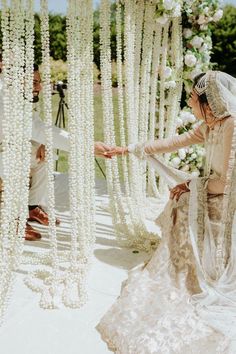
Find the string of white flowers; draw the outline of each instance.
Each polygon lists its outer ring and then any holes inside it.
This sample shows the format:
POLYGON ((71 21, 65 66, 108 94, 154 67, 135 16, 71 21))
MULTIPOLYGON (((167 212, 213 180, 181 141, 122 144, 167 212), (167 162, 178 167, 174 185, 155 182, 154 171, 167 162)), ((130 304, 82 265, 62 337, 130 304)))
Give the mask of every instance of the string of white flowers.
MULTIPOLYGON (((29 185, 31 153, 31 141, 30 143, 32 128, 33 97, 33 76, 34 54, 34 17, 33 0, 25 0, 25 6, 22 10, 24 11, 25 29, 24 38, 25 44, 21 43, 25 53, 24 68, 24 94, 22 98, 24 102, 23 121, 22 120, 23 134, 23 141, 24 145, 22 158, 21 189, 20 196, 21 196, 19 224, 19 231, 21 229, 22 237, 25 232, 25 226, 26 220, 28 216, 28 207, 29 185)), ((22 261, 19 255, 18 262, 22 261)), ((19 241, 21 239, 15 238, 19 241)), ((21 249, 18 246, 17 249, 21 249)), ((22 247, 22 242, 20 246, 22 247)))
MULTIPOLYGON (((159 100, 158 123, 158 138, 160 139, 164 138, 165 129, 166 113, 166 94, 165 96, 166 89, 165 85, 166 81, 167 58, 168 54, 169 42, 169 33, 170 19, 168 19, 164 25, 163 27, 162 46, 162 52, 160 70, 159 78, 160 76, 159 89, 159 100)), ((164 193, 166 192, 166 188, 165 181, 160 176, 159 181, 159 187, 160 193, 164 193)))
MULTIPOLYGON (((148 136, 149 120, 149 106, 150 94, 151 68, 152 56, 153 42, 153 38, 155 23, 155 4, 151 2, 147 2, 145 7, 145 11, 143 29, 142 54, 142 59, 140 69, 140 84, 139 117, 139 141, 143 142, 147 140, 148 136)), ((142 186, 142 193, 139 197, 142 204, 146 203, 145 202, 146 194, 146 185, 147 181, 146 174, 147 167, 145 162, 140 167, 141 174, 142 176, 141 180, 142 186)))
MULTIPOLYGON (((149 108, 150 114, 149 140, 155 140, 156 122, 156 111, 158 111, 158 104, 159 100, 157 100, 157 89, 158 75, 160 62, 161 48, 162 30, 162 26, 158 23, 156 23, 155 33, 155 37, 153 47, 152 67, 151 76, 150 100, 149 108)), ((157 187, 155 170, 149 165, 148 168, 148 195, 158 197, 159 195, 158 189, 157 187)))
MULTIPOLYGON (((107 144, 112 146, 115 145, 114 119, 112 97, 111 65, 110 35, 110 4, 109 0, 102 0, 100 8, 100 22, 101 28, 100 33, 101 55, 101 75, 102 95, 104 126, 104 137, 107 144)), ((127 225, 125 217, 125 207, 123 202, 119 178, 117 159, 114 157, 112 161, 106 161, 106 165, 108 189, 111 200, 110 204, 112 209, 113 222, 115 226, 115 230, 119 238, 120 236, 120 228, 127 225)))
POLYGON ((85 75, 81 76, 84 78, 84 88, 85 92, 83 106, 85 110, 84 114, 85 130, 84 134, 85 138, 84 146, 86 159, 84 161, 85 165, 84 172, 85 209, 85 215, 87 223, 87 230, 85 236, 85 241, 88 240, 88 257, 90 257, 93 250, 95 239, 95 221, 94 223, 95 215, 95 180, 94 157, 94 121, 93 98, 93 5, 92 0, 83 2, 83 13, 81 13, 81 20, 82 26, 81 26, 83 38, 83 47, 81 53, 83 59, 85 75), (90 218, 87 217, 88 214, 90 218))
MULTIPOLYGON (((116 17, 117 39, 117 70, 118 92, 118 109, 120 132, 120 141, 122 146, 126 146, 125 126, 124 117, 124 102, 125 100, 123 87, 124 79, 123 81, 122 62, 122 33, 121 8, 121 4, 119 0, 117 0, 116 5, 116 17)), ((134 226, 136 219, 134 207, 134 203, 132 203, 132 199, 130 194, 129 175, 128 171, 127 158, 124 156, 122 156, 122 162, 124 182, 125 188, 126 202, 128 210, 130 217, 130 224, 129 228, 134 230, 134 226)), ((126 132, 127 130, 127 123, 126 125, 126 132)))
MULTIPOLYGON (((140 193, 138 193, 141 189, 137 176, 140 172, 138 168, 139 163, 131 157, 129 167, 130 196, 126 194, 126 198, 122 195, 117 166, 116 161, 112 162, 110 169, 110 161, 107 162, 108 189, 110 197, 113 222, 114 227, 118 240, 127 245, 148 250, 150 250, 150 239, 154 236, 148 233, 144 223, 144 219, 143 210, 139 206, 140 193), (147 242, 143 242, 146 238, 147 242)), ((128 0, 125 3, 125 18, 124 23, 125 29, 124 33, 125 63, 125 100, 128 142, 132 142, 137 141, 138 133, 138 118, 134 114, 134 94, 134 79, 134 65, 135 30, 136 12, 136 2, 128 0), (133 128, 136 124, 136 133, 133 128)), ((110 49, 110 31, 109 27, 110 21, 110 8, 108 0, 101 3, 100 13, 101 33, 100 31, 101 49, 101 70, 103 99, 104 121, 104 135, 107 143, 112 145, 115 141, 115 137, 112 98, 110 49)))
MULTIPOLYGON (((138 139, 138 132, 139 90, 140 60, 141 56, 141 43, 142 37, 141 35, 143 19, 144 5, 143 1, 136 3, 131 0, 126 0, 124 3, 124 52, 125 96, 125 101, 127 125, 127 130, 128 144, 137 143, 138 139)), ((131 155, 129 158, 129 176, 131 197, 134 203, 138 202, 138 196, 140 195, 141 189, 139 181, 139 163, 135 157, 131 155)))
MULTIPOLYGON (((17 1, 12 1, 11 4, 10 29, 11 37, 11 45, 12 59, 14 67, 11 73, 13 76, 13 83, 12 93, 15 100, 15 105, 12 106, 12 120, 14 127, 12 134, 12 145, 13 143, 11 154, 13 162, 11 162, 14 172, 11 178, 12 186, 12 218, 10 225, 10 231, 11 235, 16 235, 19 237, 14 237, 10 240, 12 248, 16 254, 13 256, 20 258, 21 251, 19 247, 21 245, 24 234, 25 219, 23 220, 20 214, 21 202, 19 199, 19 193, 24 176, 22 176, 22 149, 24 149, 23 143, 24 101, 24 73, 23 69, 24 65, 24 43, 23 39, 24 33, 24 17, 23 10, 20 3, 17 1)), ((14 263, 17 262, 16 258, 10 266, 14 267, 14 263)), ((24 209, 27 206, 23 206, 24 209)))
POLYGON ((43 308, 56 308, 55 297, 58 291, 59 273, 59 264, 57 250, 56 221, 55 213, 54 186, 54 179, 53 175, 54 167, 53 151, 52 132, 52 117, 51 94, 51 89, 50 58, 49 25, 48 8, 48 4, 47 0, 41 0, 41 10, 40 14, 41 24, 42 59, 42 72, 43 94, 43 111, 45 119, 46 147, 47 174, 48 176, 48 206, 49 224, 48 231, 50 242, 50 252, 49 250, 51 267, 50 269, 41 268, 29 275, 25 281, 28 286, 33 290, 41 293, 40 306, 43 308), (43 284, 39 285, 38 278, 42 277, 43 274, 43 284))
POLYGON ((172 81, 167 81, 167 84, 169 84, 169 88, 167 102, 168 102, 167 113, 166 132, 165 136, 168 137, 172 136, 175 133, 177 117, 180 109, 180 105, 179 103, 181 98, 182 88, 183 57, 182 34, 182 29, 180 21, 180 18, 177 17, 172 20, 171 33, 171 53, 170 57, 172 72, 172 76, 171 74, 172 81))
POLYGON ((168 20, 163 29, 162 46, 161 66, 160 67, 160 78, 159 95, 160 99, 159 108, 159 114, 158 127, 159 131, 158 136, 161 140, 164 136, 165 116, 165 85, 166 73, 165 75, 167 57, 168 49, 168 43, 169 29, 170 21, 168 20))
MULTIPOLYGON (((124 95, 123 84, 122 61, 122 28, 121 9, 121 5, 120 0, 116 0, 116 39, 117 45, 116 49, 117 63, 117 71, 118 93, 118 112, 119 120, 120 138, 120 142, 122 146, 126 146, 125 126, 124 115, 124 95)), ((125 190, 127 196, 130 197, 129 179, 128 172, 127 158, 123 155, 122 157, 123 176, 124 180, 125 190)))
MULTIPOLYGON (((126 168, 126 172, 123 174, 127 174, 126 181, 125 180, 126 186, 125 185, 126 194, 125 199, 122 197, 125 201, 127 208, 127 219, 126 223, 128 223, 129 232, 126 231, 126 236, 130 238, 130 244, 137 244, 141 241, 137 241, 140 237, 140 231, 146 230, 141 221, 141 217, 137 207, 137 203, 131 197, 129 185, 128 183, 132 184, 130 176, 126 168)), ((124 110, 123 106, 124 102, 124 97, 127 101, 127 96, 123 97, 123 88, 122 65, 122 56, 121 33, 121 23, 120 12, 121 10, 119 1, 117 1, 117 50, 118 72, 118 94, 121 98, 119 101, 119 105, 122 106, 120 112, 122 112, 122 117, 119 118, 119 121, 123 122, 124 116, 124 110)), ((120 135, 120 139, 123 146, 126 146, 124 127, 124 123, 121 123, 120 135)), ((129 129, 126 123, 127 135, 133 132, 134 129, 129 129)), ((136 135, 138 135, 138 117, 136 117, 136 135)), ((137 30, 137 23, 135 27, 137 30)), ((136 15, 136 21, 138 18, 136 15)), ((140 58, 140 51, 139 56, 140 58)))
POLYGON ((140 103, 139 105, 140 85, 140 75, 141 53, 143 34, 143 28, 145 9, 145 2, 146 1, 142 0, 133 5, 131 1, 130 5, 132 6, 131 11, 136 9, 135 13, 133 15, 135 19, 135 30, 134 35, 135 39, 134 46, 134 99, 135 107, 136 127, 135 132, 136 136, 134 137, 136 142, 137 141, 139 132, 138 131, 139 113, 140 103))
POLYGON ((69 181, 71 212, 71 240, 70 263, 65 279, 65 286, 63 294, 63 301, 65 305, 74 308, 80 307, 87 301, 87 289, 86 284, 88 268, 94 242, 95 229, 94 218, 94 206, 95 202, 94 193, 94 159, 93 161, 94 142, 93 129, 94 131, 93 110, 93 67, 92 44, 92 32, 93 14, 92 1, 83 1, 79 4, 74 0, 68 1, 67 26, 67 32, 68 44, 67 48, 68 70, 68 86, 69 112, 68 127, 70 134, 69 175, 69 181))
POLYGON ((10 121, 10 103, 11 97, 9 88, 11 83, 10 68, 10 56, 9 56, 11 47, 10 34, 10 26, 9 21, 10 11, 7 5, 7 1, 2 0, 2 5, 1 28, 3 36, 2 40, 4 69, 3 92, 3 102, 4 114, 2 122, 3 138, 2 146, 3 148, 3 175, 4 189, 2 193, 1 220, 1 246, 0 250, 1 254, 0 269, 0 320, 3 321, 3 317, 5 313, 7 305, 7 301, 9 298, 9 290, 12 274, 12 270, 9 265, 10 264, 9 256, 10 258, 9 250, 11 251, 9 244, 9 233, 10 223, 12 219, 11 211, 12 201, 11 194, 12 196, 12 188, 9 162, 11 161, 10 158, 10 121))
POLYGON ((12 271, 16 269, 20 264, 23 245, 22 241, 25 233, 25 225, 28 209, 28 191, 29 173, 30 153, 30 124, 32 113, 32 105, 26 109, 27 106, 26 97, 32 96, 32 77, 30 88, 28 78, 32 74, 33 50, 32 2, 24 3, 12 0, 9 9, 6 1, 2 1, 2 24, 1 22, 3 37, 3 61, 4 65, 3 70, 4 79, 3 88, 3 102, 4 114, 2 118, 3 123, 3 189, 1 215, 1 236, 2 242, 1 253, 1 288, 0 302, 1 320, 6 307, 7 298, 9 300, 12 281, 12 271), (27 6, 28 13, 26 17, 24 5, 27 6), (25 40, 29 50, 25 52, 25 44, 25 40), (25 63, 25 58, 28 54, 27 63, 25 63), (29 128, 25 130, 25 123, 29 128), (24 73, 24 66, 25 67, 26 79, 24 73))

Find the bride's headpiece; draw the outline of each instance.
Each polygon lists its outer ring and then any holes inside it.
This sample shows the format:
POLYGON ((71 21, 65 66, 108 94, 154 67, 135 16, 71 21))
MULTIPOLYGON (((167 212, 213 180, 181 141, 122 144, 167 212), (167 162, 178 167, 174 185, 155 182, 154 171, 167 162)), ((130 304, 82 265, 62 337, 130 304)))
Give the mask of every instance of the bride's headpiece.
POLYGON ((217 119, 221 119, 230 116, 236 116, 236 79, 233 77, 223 72, 217 71, 208 71, 205 75, 201 77, 195 86, 194 90, 199 96, 205 93, 210 107, 214 115, 217 119))
POLYGON ((205 94, 207 86, 206 83, 206 74, 202 76, 198 81, 194 88, 194 91, 198 94, 196 95, 201 96, 204 92, 205 94))

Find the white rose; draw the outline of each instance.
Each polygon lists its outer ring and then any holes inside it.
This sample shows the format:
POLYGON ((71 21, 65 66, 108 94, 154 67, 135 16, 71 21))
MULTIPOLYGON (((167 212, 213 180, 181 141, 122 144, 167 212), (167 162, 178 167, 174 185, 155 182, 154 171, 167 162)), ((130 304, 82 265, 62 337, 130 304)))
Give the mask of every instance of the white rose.
POLYGON ((217 22, 218 21, 222 18, 223 14, 223 10, 222 9, 218 9, 220 10, 217 10, 213 16, 213 21, 217 22))
POLYGON ((206 23, 206 19, 204 15, 200 15, 198 21, 196 22, 200 25, 201 25, 205 23, 206 23))
POLYGON ((176 167, 175 168, 179 167, 179 165, 181 162, 180 158, 178 157, 176 157, 172 159, 171 162, 172 166, 176 167))
POLYGON ((196 159, 197 158, 197 154, 196 153, 192 153, 191 156, 192 159, 196 159))
POLYGON ((206 43, 202 43, 204 44, 199 48, 199 52, 203 52, 207 51, 209 47, 208 46, 206 43))
POLYGON ((183 34, 186 39, 190 38, 193 34, 192 30, 188 28, 185 28, 183 32, 183 34))
POLYGON ((199 36, 194 36, 190 43, 191 43, 193 47, 198 48, 200 48, 203 42, 203 38, 199 36))
POLYGON ((192 54, 187 54, 186 53, 185 58, 184 60, 186 65, 190 67, 192 67, 196 64, 197 60, 195 56, 192 54))
POLYGON ((172 74, 172 69, 170 67, 166 67, 164 71, 164 75, 165 79, 168 79, 172 74))
POLYGON ((178 151, 178 155, 181 160, 184 160, 186 157, 186 153, 185 149, 179 149, 178 151))
POLYGON ((162 17, 158 17, 156 20, 156 22, 162 24, 160 25, 165 25, 168 20, 168 17, 166 16, 160 16, 162 17))
POLYGON ((205 7, 203 10, 204 14, 208 14, 209 10, 209 7, 205 7))
POLYGON ((163 0, 163 7, 167 10, 172 10, 175 6, 176 2, 175 4, 175 1, 171 0, 163 0))
POLYGON ((189 148, 189 152, 188 150, 189 154, 192 154, 194 150, 192 149, 194 148, 189 148))

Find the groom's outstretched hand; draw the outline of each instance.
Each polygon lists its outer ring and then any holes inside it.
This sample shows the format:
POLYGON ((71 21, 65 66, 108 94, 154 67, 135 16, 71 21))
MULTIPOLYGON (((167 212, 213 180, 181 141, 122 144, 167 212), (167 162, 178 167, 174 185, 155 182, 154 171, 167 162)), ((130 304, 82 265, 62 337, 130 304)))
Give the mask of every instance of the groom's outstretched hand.
POLYGON ((110 152, 114 150, 114 147, 111 147, 102 142, 95 142, 94 147, 94 154, 99 157, 108 158, 112 158, 113 154, 110 152))
POLYGON ((107 158, 111 158, 114 156, 126 155, 128 152, 128 148, 126 147, 112 147, 102 142, 96 142, 94 146, 95 155, 101 157, 107 158))

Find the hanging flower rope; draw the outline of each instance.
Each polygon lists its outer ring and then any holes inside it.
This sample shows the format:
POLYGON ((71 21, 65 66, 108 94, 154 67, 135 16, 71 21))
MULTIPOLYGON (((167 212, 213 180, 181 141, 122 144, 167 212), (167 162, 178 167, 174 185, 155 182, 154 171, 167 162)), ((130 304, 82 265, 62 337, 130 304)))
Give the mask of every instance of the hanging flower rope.
MULTIPOLYGON (((144 214, 142 208, 137 207, 141 205, 140 200, 141 194, 137 191, 142 191, 142 177, 141 173, 137 174, 139 162, 130 156, 128 173, 129 179, 129 187, 126 183, 126 189, 129 192, 124 196, 121 191, 121 185, 117 162, 115 159, 107 162, 108 189, 111 203, 113 223, 117 238, 121 242, 126 245, 148 250, 152 247, 152 243, 155 243, 156 237, 152 233, 148 232, 144 222, 144 214), (146 243, 142 242, 145 238, 146 243)), ((135 41, 136 15, 137 11, 135 2, 128 0, 125 4, 125 17, 124 21, 125 29, 125 37, 124 41, 125 55, 125 78, 123 81, 121 75, 121 58, 120 56, 121 40, 117 40, 118 45, 117 54, 120 61, 119 86, 119 95, 123 98, 123 91, 122 86, 125 82, 125 98, 122 102, 122 112, 124 112, 123 104, 125 104, 127 117, 127 143, 137 141, 138 133, 138 118, 134 114, 134 88, 134 79, 135 41), (133 135, 136 134, 136 139, 133 135)), ((111 72, 110 47, 110 5, 109 1, 102 1, 100 11, 100 16, 101 30, 100 34, 101 46, 101 68, 104 120, 104 135, 107 143, 111 145, 115 145, 115 138, 114 121, 112 97, 111 72)), ((120 7, 117 1, 118 20, 120 15, 120 7)), ((124 134, 121 129, 121 139, 124 143, 124 134)), ((119 37, 122 30, 118 30, 119 37)), ((124 128, 124 122, 120 121, 124 128)), ((139 108, 135 107, 138 113, 139 108)), ((136 55, 136 61, 139 62, 136 55)), ((138 68, 139 73, 141 68, 138 68)))
POLYGON ((95 210, 94 183, 94 137, 93 133, 94 129, 93 106, 93 53, 92 39, 93 27, 93 12, 92 1, 83 1, 79 3, 75 0, 70 0, 68 4, 67 27, 68 49, 67 53, 68 65, 68 84, 69 110, 68 127, 70 134, 70 140, 69 171, 70 175, 69 180, 71 212, 71 240, 70 265, 67 271, 63 296, 63 300, 66 306, 77 308, 82 306, 87 301, 87 292, 86 281, 94 243, 95 228, 94 219, 95 210))
POLYGON ((79 5, 76 0, 70 0, 68 4, 67 27, 68 49, 67 53, 68 61, 68 100, 69 106, 68 127, 70 134, 69 175, 69 185, 71 220, 71 244, 70 251, 58 252, 57 245, 54 204, 53 177, 52 132, 49 46, 48 17, 47 1, 43 0, 41 4, 41 28, 43 44, 43 62, 44 74, 43 78, 44 92, 44 110, 47 133, 47 154, 49 185, 49 217, 53 220, 49 229, 50 243, 50 251, 46 253, 31 258, 31 263, 40 265, 37 270, 27 277, 26 283, 32 290, 41 293, 40 305, 44 308, 56 308, 62 301, 66 307, 80 308, 87 301, 87 287, 86 283, 94 242, 95 229, 94 216, 95 212, 94 181, 94 138, 93 133, 94 129, 93 112, 93 48, 92 44, 93 22, 93 12, 92 1, 82 1, 79 5))
POLYGON ((52 136, 52 128, 53 124, 52 119, 51 92, 50 54, 49 42, 48 5, 47 0, 41 0, 41 11, 40 15, 41 23, 42 60, 42 72, 43 94, 43 113, 45 118, 46 150, 47 173, 48 179, 48 207, 49 223, 48 232, 50 244, 49 259, 50 269, 40 268, 28 275, 24 282, 33 290, 41 293, 40 306, 43 308, 56 308, 55 297, 57 295, 59 282, 59 262, 57 250, 56 221, 55 213, 54 186, 54 178, 53 174, 54 170, 53 145, 52 136))
MULTIPOLYGON (((155 131, 156 133, 156 112, 158 109, 157 91, 158 75, 160 62, 161 48, 162 28, 159 23, 156 23, 155 29, 153 50, 151 78, 150 99, 149 107, 150 115, 149 139, 149 140, 154 141, 156 137, 155 131)), ((148 164, 148 195, 151 196, 159 197, 159 193, 157 185, 155 170, 148 164)))
POLYGON ((33 16, 32 5, 32 1, 21 2, 13 0, 9 8, 6 1, 2 1, 2 18, 1 25, 3 36, 3 106, 4 114, 2 118, 3 141, 2 143, 3 151, 2 155, 3 159, 3 175, 2 179, 3 185, 1 213, 1 261, 0 271, 1 275, 0 294, 0 318, 2 321, 8 299, 9 301, 10 291, 13 278, 13 271, 17 269, 21 261, 22 247, 25 230, 25 226, 28 210, 28 197, 30 154, 31 120, 32 120, 32 93, 33 51, 33 31, 32 20, 33 16), (26 52, 24 41, 26 41, 28 50, 26 52), (27 7, 27 14, 25 10, 27 7))

